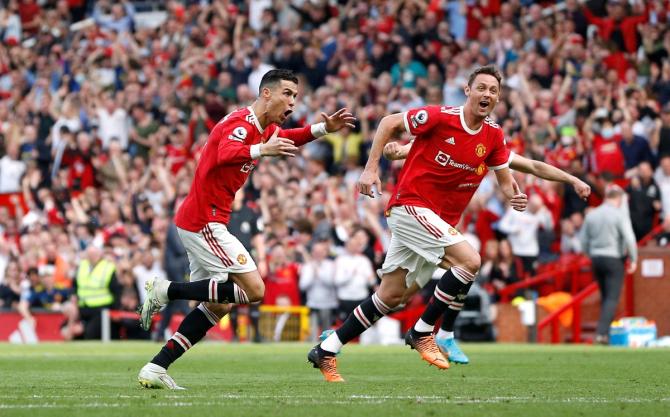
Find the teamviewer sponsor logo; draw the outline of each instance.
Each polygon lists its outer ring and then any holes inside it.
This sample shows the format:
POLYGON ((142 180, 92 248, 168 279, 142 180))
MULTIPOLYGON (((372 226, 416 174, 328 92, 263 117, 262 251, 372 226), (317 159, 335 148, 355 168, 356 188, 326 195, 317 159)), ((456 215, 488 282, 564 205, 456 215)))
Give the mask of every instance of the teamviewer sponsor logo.
POLYGON ((443 166, 448 166, 459 169, 465 170, 471 172, 477 172, 477 169, 467 164, 458 162, 453 160, 450 155, 447 154, 442 151, 438 151, 438 153, 435 158, 435 161, 439 164, 443 166))
POLYGON ((442 166, 446 166, 449 162, 451 158, 451 156, 441 151, 439 151, 435 158, 436 162, 442 166))

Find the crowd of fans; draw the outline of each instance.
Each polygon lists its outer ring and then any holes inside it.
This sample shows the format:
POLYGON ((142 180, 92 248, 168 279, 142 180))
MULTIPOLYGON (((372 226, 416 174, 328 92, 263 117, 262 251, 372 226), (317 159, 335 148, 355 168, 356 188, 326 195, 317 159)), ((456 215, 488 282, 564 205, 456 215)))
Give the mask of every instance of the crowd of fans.
POLYGON ((319 114, 346 107, 358 118, 356 129, 338 132, 304 147, 298 158, 262 160, 241 196, 242 205, 253 214, 239 219, 236 230, 251 234, 249 242, 267 286, 267 304, 307 304, 326 328, 339 305, 344 313, 366 296, 376 282, 375 267, 381 263, 390 238, 383 210, 402 162, 384 163, 385 192, 380 200, 357 195, 354 185, 364 165, 377 122, 385 115, 425 104, 461 105, 469 72, 478 66, 494 62, 504 74, 504 92, 494 114, 514 152, 550 163, 590 183, 595 191, 589 202, 581 201, 570 187, 519 174, 516 178, 530 196, 529 210, 520 218, 509 213, 492 177, 487 177, 458 226, 484 254, 481 280, 498 289, 563 253, 580 252, 578 235, 585 209, 598 203, 605 184, 613 181, 627 187, 631 217, 638 239, 651 232, 657 218, 667 219, 658 244, 668 245, 670 218, 670 3, 666 0, 532 2, 527 0, 399 0, 363 2, 340 0, 227 0, 166 2, 164 21, 152 21, 136 11, 132 1, 42 0, 0 0, 0 308, 18 308, 29 321, 33 307, 66 312, 68 320, 62 331, 68 339, 88 334, 71 299, 80 263, 96 248, 114 265, 114 308, 133 312, 143 296, 141 289, 147 277, 162 274, 172 280, 184 280, 189 266, 170 218, 188 191, 199 153, 212 126, 228 112, 253 102, 263 73, 274 66, 294 70, 301 80, 297 106, 287 125, 298 126, 319 121, 319 114))

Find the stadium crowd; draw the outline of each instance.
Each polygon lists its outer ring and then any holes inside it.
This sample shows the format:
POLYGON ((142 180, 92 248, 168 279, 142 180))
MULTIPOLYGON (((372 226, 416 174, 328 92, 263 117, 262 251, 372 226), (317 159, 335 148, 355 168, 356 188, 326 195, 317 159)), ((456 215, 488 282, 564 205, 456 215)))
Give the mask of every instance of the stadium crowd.
POLYGON ((571 187, 517 174, 517 180, 531 197, 527 213, 510 213, 491 176, 484 182, 458 226, 483 253, 481 282, 493 292, 563 253, 579 253, 579 233, 585 210, 598 204, 606 184, 614 182, 627 188, 631 220, 638 240, 653 230, 655 219, 666 219, 657 244, 669 245, 670 218, 670 2, 630 0, 543 2, 520 0, 399 0, 363 2, 338 0, 227 0, 166 2, 164 22, 146 19, 132 1, 42 0, 0 0, 0 308, 16 308, 30 322, 34 307, 63 311, 69 319, 63 328, 64 337, 96 337, 100 329, 78 321, 103 305, 134 312, 143 295, 143 283, 153 275, 184 281, 189 265, 170 218, 188 191, 196 162, 209 131, 226 113, 253 102, 263 73, 274 67, 294 70, 301 79, 297 107, 286 124, 290 127, 318 121, 319 114, 346 107, 359 118, 356 127, 308 144, 297 158, 262 160, 240 197, 238 214, 229 227, 253 252, 267 285, 265 304, 305 304, 315 311, 322 326, 329 327, 339 306, 344 318, 376 284, 375 268, 381 263, 390 238, 383 211, 402 162, 384 162, 385 193, 380 200, 360 196, 355 189, 376 125, 383 116, 427 104, 461 105, 465 99, 463 91, 469 73, 478 66, 493 63, 504 73, 503 98, 494 113, 513 152, 548 162, 588 182, 594 191, 589 201, 582 201, 571 187), (86 293, 92 274, 109 281, 108 294, 86 293))

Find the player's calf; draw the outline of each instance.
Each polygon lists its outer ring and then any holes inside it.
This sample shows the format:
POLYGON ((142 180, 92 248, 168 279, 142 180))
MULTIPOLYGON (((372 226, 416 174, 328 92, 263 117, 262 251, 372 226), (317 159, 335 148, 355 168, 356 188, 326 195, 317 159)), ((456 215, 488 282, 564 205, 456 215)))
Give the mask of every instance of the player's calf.
POLYGON ((185 317, 174 334, 165 344, 157 355, 152 359, 151 363, 158 365, 166 369, 194 345, 201 340, 212 327, 217 324, 222 316, 219 316, 205 305, 205 303, 201 303, 185 317))
POLYGON ((225 304, 233 303, 236 304, 247 304, 260 300, 264 291, 264 285, 251 286, 253 298, 248 295, 247 291, 234 282, 231 281, 221 282, 216 279, 212 278, 211 279, 183 283, 171 282, 167 290, 167 298, 170 300, 182 299, 225 304))

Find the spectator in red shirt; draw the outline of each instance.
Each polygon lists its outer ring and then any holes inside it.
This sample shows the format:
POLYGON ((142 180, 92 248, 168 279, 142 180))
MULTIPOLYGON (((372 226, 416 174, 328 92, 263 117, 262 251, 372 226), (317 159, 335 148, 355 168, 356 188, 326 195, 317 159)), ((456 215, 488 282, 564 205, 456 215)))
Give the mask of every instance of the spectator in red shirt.
POLYGON ((616 178, 620 178, 623 176, 625 167, 623 153, 619 145, 621 139, 609 117, 608 111, 603 108, 596 110, 584 125, 584 132, 587 144, 590 149, 591 168, 591 172, 598 174, 605 172, 609 172, 616 178))
POLYGON ((628 15, 625 2, 622 0, 608 0, 607 5, 607 17, 598 17, 594 15, 588 7, 584 7, 583 11, 589 23, 597 26, 600 37, 604 39, 613 41, 617 46, 619 50, 631 53, 635 53, 639 43, 638 39, 637 26, 647 21, 649 17, 648 11, 644 9, 644 2, 635 2, 635 11, 640 14, 634 15, 628 15))
POLYGON ((19 13, 23 30, 25 32, 32 35, 36 34, 40 27, 41 23, 41 6, 34 0, 21 0, 19 4, 19 13))
POLYGON ((282 244, 278 244, 271 249, 269 257, 269 272, 268 276, 265 280, 266 289, 263 303, 270 305, 300 305, 300 297, 298 283, 298 274, 299 266, 290 259, 286 252, 286 250, 282 244))

